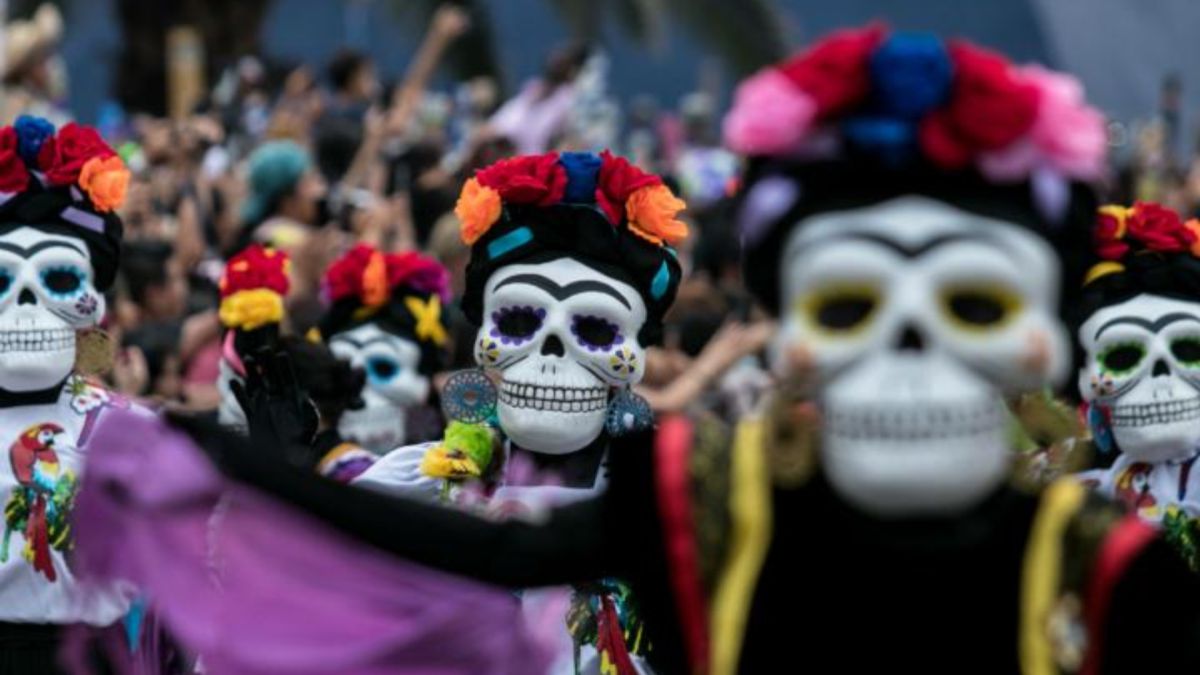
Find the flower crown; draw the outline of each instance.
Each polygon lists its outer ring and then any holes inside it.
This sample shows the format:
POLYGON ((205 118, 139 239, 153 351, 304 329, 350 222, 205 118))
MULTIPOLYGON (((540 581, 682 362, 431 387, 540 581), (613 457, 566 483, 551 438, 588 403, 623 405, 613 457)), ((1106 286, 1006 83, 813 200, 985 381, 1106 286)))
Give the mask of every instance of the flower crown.
MULTIPOLYGON (((130 174, 124 163, 113 149, 102 139, 94 128, 70 123, 58 130, 44 118, 23 115, 11 126, 0 128, 0 202, 6 201, 14 195, 29 190, 31 179, 35 179, 45 188, 70 187, 85 194, 96 212, 107 213, 121 207, 125 200, 130 174)), ((78 200, 83 195, 73 192, 78 200)))
POLYGON ((260 244, 253 244, 231 258, 226 266, 218 285, 220 296, 219 317, 227 328, 251 331, 269 324, 281 322, 284 315, 284 299, 290 287, 290 276, 291 261, 285 252, 265 247, 260 244))
POLYGON ((545 207, 561 204, 595 204, 615 227, 623 225, 635 235, 655 245, 674 245, 687 236, 687 226, 676 217, 686 206, 656 175, 644 172, 624 159, 605 151, 600 154, 573 152, 523 156, 502 160, 477 172, 464 186, 454 210, 461 222, 461 236, 464 243, 474 245, 500 218, 506 205, 523 205, 545 207))
POLYGON ((1137 202, 1132 206, 1107 205, 1099 208, 1093 234, 1095 252, 1102 260, 1094 265, 1085 276, 1084 285, 1088 285, 1105 276, 1125 271, 1125 265, 1122 261, 1130 256, 1148 253, 1185 253, 1200 259, 1200 220, 1192 219, 1185 221, 1174 211, 1157 203, 1137 202))
POLYGON ((350 302, 358 305, 349 318, 353 321, 362 321, 379 312, 392 298, 393 291, 401 288, 430 297, 424 298, 408 293, 403 298, 403 302, 414 323, 414 331, 418 340, 427 340, 441 346, 448 338, 441 320, 441 305, 450 300, 448 270, 435 260, 415 252, 385 253, 365 244, 359 244, 331 264, 324 277, 323 295, 330 304, 350 302))
POLYGON ((1091 181, 1101 176, 1105 166, 1106 132, 1103 116, 1084 101, 1082 87, 1075 78, 1034 65, 1017 67, 1000 55, 962 40, 945 41, 926 33, 891 33, 880 23, 836 32, 797 56, 755 74, 739 86, 723 129, 727 147, 743 155, 780 158, 831 155, 850 150, 872 154, 897 163, 918 154, 942 169, 959 170, 975 166, 989 181, 1018 182, 1045 168, 1072 179, 1091 181))

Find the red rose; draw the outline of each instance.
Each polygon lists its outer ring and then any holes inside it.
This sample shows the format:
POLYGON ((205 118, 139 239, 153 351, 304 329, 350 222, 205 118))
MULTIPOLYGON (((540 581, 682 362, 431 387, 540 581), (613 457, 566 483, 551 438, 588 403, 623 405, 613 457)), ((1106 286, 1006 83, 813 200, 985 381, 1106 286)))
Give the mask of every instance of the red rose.
POLYGON ((643 187, 661 184, 661 179, 656 175, 645 172, 632 164, 622 157, 615 156, 606 150, 601 153, 602 162, 597 180, 596 203, 606 215, 611 222, 615 224, 620 222, 625 212, 626 203, 632 193, 643 187))
POLYGON ((1196 235, 1183 226, 1183 222, 1173 210, 1154 203, 1138 202, 1133 206, 1127 222, 1128 236, 1140 242, 1146 250, 1165 252, 1178 252, 1188 250, 1196 240, 1196 235))
POLYGON ((103 140, 94 128, 73 123, 69 123, 59 130, 57 135, 48 137, 43 144, 38 156, 38 164, 50 185, 58 186, 72 184, 76 182, 84 164, 94 157, 108 157, 116 154, 103 140))
POLYGON ((323 284, 326 296, 330 302, 335 302, 347 297, 359 297, 362 288, 364 272, 374 252, 373 248, 365 244, 359 244, 333 262, 326 271, 323 284))
POLYGON ((556 153, 547 153, 542 155, 521 156, 503 160, 478 171, 475 177, 481 185, 494 189, 500 194, 502 201, 520 204, 534 204, 546 206, 561 202, 567 181, 566 172, 560 164, 556 153))
POLYGON ((885 27, 878 22, 861 29, 848 29, 837 31, 815 44, 798 56, 779 66, 779 70, 816 102, 820 119, 828 119, 852 108, 864 100, 870 88, 869 57, 884 39, 885 27))
POLYGON ((396 254, 389 254, 387 261, 389 288, 404 285, 423 293, 436 294, 445 302, 449 302, 449 271, 434 259, 415 252, 405 252, 396 254))
POLYGON ((1094 245, 1097 255, 1106 260, 1119 261, 1129 250, 1129 245, 1122 239, 1125 233, 1122 221, 1126 216, 1117 215, 1125 210, 1118 206, 1116 213, 1109 209, 1101 209, 1097 216, 1096 223, 1093 233, 1094 245))
POLYGON ((947 46, 955 68, 954 83, 950 99, 945 107, 927 116, 919 129, 920 143, 927 156, 936 164, 949 168, 961 168, 970 162, 978 153, 1006 147, 1030 130, 1036 118, 1039 94, 1036 87, 1017 78, 1010 63, 1000 55, 968 43, 954 41, 947 46))
POLYGON ((253 244, 229 259, 219 284, 220 296, 224 298, 241 291, 261 289, 271 290, 280 295, 286 295, 290 287, 289 270, 289 258, 285 252, 267 248, 259 244, 253 244))
POLYGON ((29 178, 28 170, 18 153, 18 140, 16 132, 10 125, 0 130, 0 192, 12 193, 23 191, 27 186, 29 178))

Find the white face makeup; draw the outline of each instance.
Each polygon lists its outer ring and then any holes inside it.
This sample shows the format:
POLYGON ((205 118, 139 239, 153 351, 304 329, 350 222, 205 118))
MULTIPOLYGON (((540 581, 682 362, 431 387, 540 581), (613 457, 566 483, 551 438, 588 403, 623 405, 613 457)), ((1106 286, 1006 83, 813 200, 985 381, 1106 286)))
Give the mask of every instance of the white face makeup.
POLYGON ((1137 461, 1159 462, 1188 457, 1200 446, 1200 304, 1151 295, 1139 295, 1124 302, 1103 308, 1093 314, 1079 329, 1078 337, 1087 353, 1087 360, 1079 374, 1079 389, 1085 401, 1108 408, 1114 439, 1119 449, 1137 461))
POLYGON ((498 412, 501 427, 511 440, 525 449, 548 454, 564 454, 581 449, 598 437, 604 425, 610 389, 641 381, 645 352, 637 337, 648 316, 644 301, 633 287, 570 258, 561 258, 542 263, 509 265, 498 269, 489 279, 484 292, 484 321, 476 340, 476 362, 500 373, 498 412))
POLYGON ((1069 353, 1065 331, 1056 316, 1060 264, 1047 242, 1015 224, 991 220, 928 198, 903 197, 865 208, 819 214, 798 225, 785 246, 782 275, 782 328, 775 351, 778 366, 810 368, 820 385, 817 393, 823 414, 823 465, 830 482, 843 497, 860 508, 881 515, 954 513, 978 502, 1006 480, 1010 459, 1003 394, 1037 387, 1065 376, 1069 353))
POLYGON ((383 330, 374 324, 366 324, 332 336, 328 345, 333 353, 366 373, 367 381, 362 394, 364 405, 361 409, 345 411, 339 424, 339 430, 344 437, 378 453, 388 452, 405 443, 405 409, 422 404, 427 400, 430 389, 430 380, 418 370, 422 353, 416 343, 383 330))
POLYGON ((20 227, 0 236, 0 388, 9 391, 34 391, 54 386, 68 376, 75 365, 75 330, 94 327, 105 314, 105 299, 94 286, 90 255, 84 242, 77 238, 46 233, 30 227, 20 227))

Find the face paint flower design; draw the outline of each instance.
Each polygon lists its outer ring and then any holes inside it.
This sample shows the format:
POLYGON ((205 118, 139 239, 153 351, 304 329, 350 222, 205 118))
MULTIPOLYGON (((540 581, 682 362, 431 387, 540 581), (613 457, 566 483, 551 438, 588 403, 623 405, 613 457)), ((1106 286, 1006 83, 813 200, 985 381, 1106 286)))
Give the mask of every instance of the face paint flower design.
POLYGON ((633 377, 636 373, 639 367, 637 354, 627 347, 620 347, 610 358, 610 367, 613 374, 619 378, 626 379, 633 377))
POLYGON ((478 342, 478 350, 477 348, 478 361, 486 365, 494 365, 499 359, 500 355, 499 346, 496 341, 488 337, 483 337, 478 342))

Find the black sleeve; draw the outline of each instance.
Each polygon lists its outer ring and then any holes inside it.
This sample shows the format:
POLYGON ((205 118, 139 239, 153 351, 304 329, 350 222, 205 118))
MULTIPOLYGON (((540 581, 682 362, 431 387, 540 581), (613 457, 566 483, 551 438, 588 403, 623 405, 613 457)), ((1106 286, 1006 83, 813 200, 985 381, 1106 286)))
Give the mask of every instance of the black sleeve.
POLYGON ((191 436, 231 479, 256 487, 315 516, 347 534, 400 557, 435 568, 503 586, 520 587, 567 584, 620 573, 621 562, 605 553, 618 548, 607 545, 611 518, 602 497, 550 510, 547 520, 536 523, 516 519, 495 521, 441 506, 390 496, 337 483, 286 464, 272 450, 216 428, 212 423, 185 417, 174 417, 171 422, 191 436))
POLYGON ((1102 672, 1108 675, 1135 673, 1200 673, 1200 577, 1189 569, 1175 550, 1165 540, 1157 539, 1146 547, 1132 562, 1113 590, 1105 627, 1102 672))

